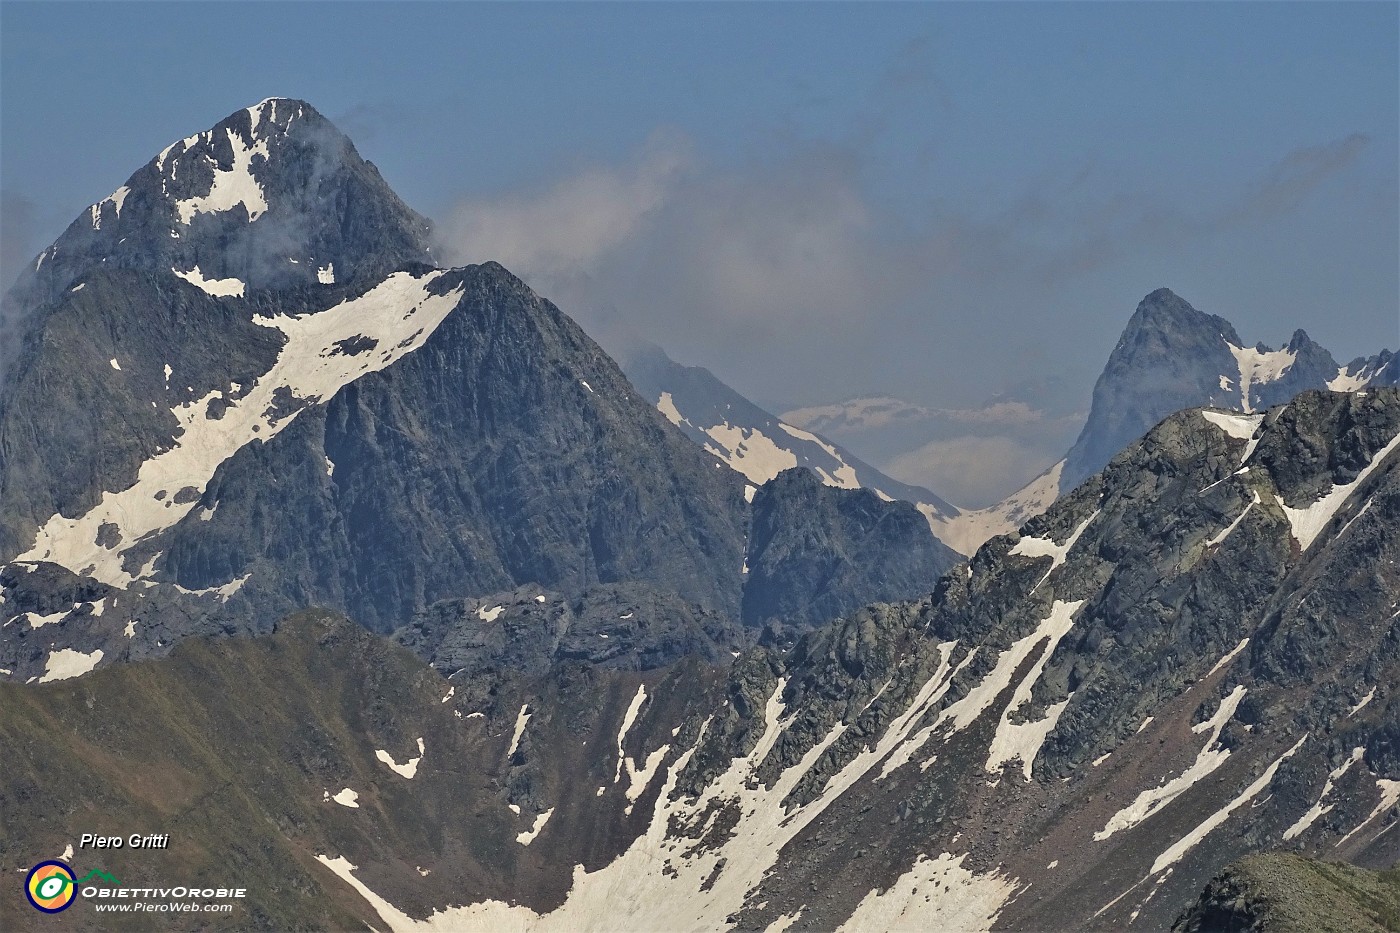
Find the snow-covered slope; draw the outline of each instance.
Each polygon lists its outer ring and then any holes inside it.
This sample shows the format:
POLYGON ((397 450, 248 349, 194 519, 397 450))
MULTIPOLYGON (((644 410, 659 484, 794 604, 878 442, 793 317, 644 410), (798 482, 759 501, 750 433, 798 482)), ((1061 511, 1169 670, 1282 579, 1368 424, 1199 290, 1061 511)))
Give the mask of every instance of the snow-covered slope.
POLYGON ((821 436, 789 424, 760 408, 700 367, 683 366, 669 359, 659 348, 652 347, 633 353, 623 365, 631 382, 674 424, 723 463, 745 476, 753 487, 761 486, 783 470, 801 466, 814 471, 826 485, 847 489, 866 488, 884 498, 912 502, 928 518, 935 535, 955 549, 961 550, 943 537, 943 530, 961 511, 927 490, 898 482, 821 436))

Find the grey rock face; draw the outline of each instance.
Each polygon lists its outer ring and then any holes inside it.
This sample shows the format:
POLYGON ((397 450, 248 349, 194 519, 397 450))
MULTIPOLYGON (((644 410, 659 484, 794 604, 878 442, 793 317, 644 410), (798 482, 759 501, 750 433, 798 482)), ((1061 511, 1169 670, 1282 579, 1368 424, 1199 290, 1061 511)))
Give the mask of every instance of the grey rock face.
POLYGON ((1262 344, 1247 349, 1230 323, 1220 316, 1201 313, 1168 289, 1158 289, 1143 299, 1125 329, 1096 384, 1089 419, 1068 455, 1059 486, 1066 493, 1105 465, 1118 452, 1173 412, 1200 406, 1255 412, 1287 403, 1302 391, 1332 387, 1343 391, 1396 384, 1396 368, 1389 351, 1339 367, 1332 355, 1300 330, 1277 352, 1262 344))
POLYGON ((480 598, 444 600, 427 607, 393 637, 465 690, 508 669, 531 677, 540 676, 559 663, 580 662, 592 668, 641 672, 661 668, 691 656, 713 665, 728 666, 734 654, 751 643, 751 636, 730 619, 644 583, 599 584, 572 600, 532 585, 480 598))
POLYGON ((958 555, 934 539, 923 516, 908 502, 886 502, 868 490, 838 490, 824 485, 808 470, 792 468, 760 488, 754 497, 752 529, 748 549, 743 615, 746 625, 810 626, 850 612, 868 603, 904 600, 931 592, 940 576, 958 561, 958 555))
POLYGON ((390 631, 436 600, 534 583, 574 595, 597 583, 643 580, 726 613, 738 610, 745 510, 740 478, 721 472, 637 396, 609 358, 566 317, 499 266, 492 264, 456 272, 441 287, 465 287, 461 301, 421 348, 383 371, 362 376, 269 441, 242 449, 220 468, 204 494, 204 513, 188 517, 171 534, 160 570, 186 589, 202 588, 252 573, 248 593, 260 593, 279 609, 311 604, 337 607, 375 630, 390 631))
POLYGON ((170 410, 216 392, 227 394, 232 383, 250 387, 274 362, 284 339, 275 330, 257 325, 239 303, 215 297, 170 275, 115 269, 99 264, 31 320, 19 359, 0 387, 0 562, 26 549, 39 525, 54 513, 76 518, 97 503, 103 491, 130 487, 142 462, 175 445, 184 430, 170 410))

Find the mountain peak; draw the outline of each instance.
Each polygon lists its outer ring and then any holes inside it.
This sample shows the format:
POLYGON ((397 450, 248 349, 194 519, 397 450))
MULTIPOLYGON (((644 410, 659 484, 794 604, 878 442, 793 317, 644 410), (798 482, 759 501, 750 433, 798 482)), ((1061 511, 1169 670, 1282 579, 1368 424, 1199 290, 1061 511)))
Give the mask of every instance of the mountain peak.
POLYGON ((1123 334, 1123 341, 1142 331, 1181 333, 1198 331, 1204 336, 1214 337, 1218 335, 1237 345, 1241 343, 1232 325, 1223 318, 1201 312, 1168 288, 1158 288, 1146 296, 1138 305, 1123 334))
POLYGON ((210 128, 167 145, 116 190, 84 211, 15 283, 14 296, 32 307, 42 306, 98 265, 177 276, 214 295, 244 297, 261 290, 347 282, 351 279, 379 278, 410 263, 431 261, 427 221, 407 207, 341 131, 309 103, 294 98, 272 97, 233 112, 210 128))

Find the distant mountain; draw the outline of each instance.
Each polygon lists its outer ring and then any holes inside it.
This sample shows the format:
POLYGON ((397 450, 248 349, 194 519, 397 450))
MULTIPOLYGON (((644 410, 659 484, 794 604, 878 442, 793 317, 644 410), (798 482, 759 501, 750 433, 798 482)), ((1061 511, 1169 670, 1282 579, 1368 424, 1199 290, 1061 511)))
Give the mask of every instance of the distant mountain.
MULTIPOLYGON (((15 285, 8 302, 21 310, 16 356, 0 385, 0 676, 29 681, 75 676, 109 662, 160 656, 189 634, 266 632, 279 617, 310 605, 333 608, 379 633, 395 631, 432 605, 536 585, 575 599, 603 584, 639 584, 737 623, 746 599, 788 584, 767 574, 747 580, 751 515, 742 477, 721 467, 640 396, 611 359, 568 317, 495 262, 447 270, 431 266, 424 221, 407 209, 339 132, 305 102, 275 99, 235 113, 210 129, 166 148, 112 196, 85 212, 15 285)), ((869 562, 844 573, 865 599, 900 599, 930 591, 952 560, 928 534, 917 550, 937 555, 917 582, 902 571, 881 582, 881 541, 850 523, 881 527, 904 507, 881 502, 825 512, 838 525, 812 528, 803 557, 821 563, 869 562)), ((850 605, 833 583, 831 608, 850 605)))
POLYGON ((1352 393, 1375 387, 1400 385, 1400 359, 1388 350, 1341 365, 1299 329, 1286 346, 1275 351, 1262 344, 1247 349, 1230 323, 1221 317, 1202 313, 1165 288, 1145 297, 1130 319, 1095 386, 1089 418, 1065 459, 1000 504, 961 517, 966 526, 977 530, 966 539, 979 544, 993 535, 1010 533, 1106 465, 1112 457, 1172 413, 1189 408, 1207 406, 1254 413, 1285 403, 1310 388, 1352 393))
POLYGON ((624 370, 637 389, 690 438, 759 487, 786 469, 801 466, 813 471, 826 485, 847 489, 867 488, 886 498, 913 503, 929 516, 955 516, 958 510, 928 490, 898 482, 821 437, 784 422, 754 404, 701 367, 678 364, 653 345, 634 352, 623 363, 624 370))
MULTIPOLYGON (((950 506, 927 513, 936 536, 959 552, 969 555, 992 536, 1011 533, 1109 462, 1114 455, 1175 411, 1200 406, 1216 406, 1251 413, 1285 403, 1305 389, 1355 390, 1400 384, 1400 359, 1387 350, 1340 365, 1301 329, 1278 351, 1261 344, 1247 348, 1226 319, 1199 312, 1169 290, 1161 288, 1144 298, 1130 319, 1096 384, 1088 417, 1067 455, 1005 500, 980 510, 950 506)), ((1043 419, 1024 403, 1004 400, 974 410, 933 409, 893 398, 879 397, 796 409, 781 416, 809 431, 855 436, 884 462, 892 462, 924 442, 931 422, 962 422, 982 425, 1005 424, 1015 431, 1043 419)))
POLYGON ((747 495, 785 470, 799 465, 813 471, 826 485, 843 489, 868 489, 883 499, 910 502, 924 515, 937 540, 948 549, 939 561, 950 566, 956 559, 954 554, 970 555, 977 547, 969 539, 978 535, 976 521, 966 518, 969 514, 925 489, 896 481, 823 437, 792 425, 758 407, 703 368, 675 363, 660 348, 650 347, 633 353, 623 365, 636 388, 685 434, 719 460, 749 480, 747 495))
MULTIPOLYGON (((381 279, 410 262, 432 262, 428 222, 405 205, 342 133, 305 101, 273 98, 232 114, 208 130, 170 144, 106 198, 84 211, 19 277, 2 302, 6 328, 16 328, 21 317, 57 299, 90 271, 132 270, 178 277, 212 295, 250 297, 270 290, 381 279)), ((13 338, 0 351, 6 360, 14 358, 22 345, 13 338)))
POLYGON ((1297 330, 1287 345, 1275 351, 1262 344, 1246 348, 1231 324, 1223 318, 1201 312, 1167 289, 1158 289, 1144 298, 1130 319, 1095 386, 1089 418, 1066 460, 1061 489, 1069 489, 1104 466, 1116 453, 1174 411, 1197 406, 1223 407, 1249 413, 1286 403, 1302 390, 1326 388, 1336 391, 1353 391, 1373 386, 1397 384, 1400 368, 1389 351, 1342 366, 1301 330, 1297 330))
MULTIPOLYGON (((399 635, 419 656, 325 613, 299 614, 261 638, 186 639, 166 658, 33 687, 0 683, 0 741, 8 751, 0 800, 46 799, 46 808, 18 807, 6 826, 11 851, 56 854, 91 825, 92 787, 100 787, 103 824, 122 834, 179 807, 180 851, 112 853, 100 866, 123 879, 220 870, 248 882, 249 897, 215 925, 416 930, 675 929, 1166 930, 1192 903, 1249 917, 1279 894, 1250 882, 1239 897, 1215 880, 1246 855, 1283 849, 1375 867, 1395 865, 1400 661, 1394 603, 1400 596, 1400 389, 1378 388, 1364 395, 1308 391, 1266 416, 1210 408, 1174 413, 1016 535, 993 541, 922 600, 864 608, 784 646, 729 644, 706 614, 666 606, 638 588, 604 587, 577 598, 530 588, 434 607, 399 635), (608 655, 614 636, 649 648, 645 663, 608 655)), ((1284 880, 1345 898, 1345 916, 1386 916, 1364 872, 1309 868, 1284 880)), ((0 891, 0 905, 18 930, 41 925, 13 884, 0 891)))

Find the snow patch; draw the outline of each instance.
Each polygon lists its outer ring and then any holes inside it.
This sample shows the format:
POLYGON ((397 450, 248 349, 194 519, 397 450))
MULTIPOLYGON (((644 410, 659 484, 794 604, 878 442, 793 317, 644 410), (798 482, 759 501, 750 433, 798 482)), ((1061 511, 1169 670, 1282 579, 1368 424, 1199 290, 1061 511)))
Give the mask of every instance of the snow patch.
POLYGON ((503 611, 504 607, 500 604, 490 608, 479 607, 477 611, 478 616, 482 621, 490 623, 495 621, 503 611))
POLYGON ((1340 368, 1336 377, 1326 383, 1328 390, 1339 392, 1353 392, 1366 387, 1375 374, 1363 364, 1354 373, 1345 367, 1340 368))
POLYGON ((1355 489, 1400 445, 1400 433, 1379 450, 1351 483, 1334 485, 1329 492, 1310 505, 1300 508, 1291 508, 1276 496, 1278 502, 1289 522, 1293 536, 1298 542, 1302 550, 1306 551, 1355 489))
POLYGON ((1377 787, 1381 798, 1370 814, 1359 824, 1342 838, 1336 845, 1340 846, 1382 814, 1400 802, 1400 780, 1391 780, 1377 777, 1377 787))
POLYGON ((1370 703, 1374 699, 1377 689, 1373 686, 1370 690, 1357 704, 1352 707, 1348 713, 1348 717, 1353 716, 1370 703))
POLYGON ((1104 841, 1115 833, 1138 825, 1169 804, 1196 783, 1218 769, 1230 757, 1231 751, 1218 745, 1220 735, 1227 722, 1231 719, 1248 690, 1243 686, 1236 686, 1231 693, 1222 700, 1216 713, 1210 719, 1190 727, 1194 733, 1200 733, 1209 730, 1211 734, 1193 763, 1181 774, 1157 787, 1140 792, 1133 802, 1113 815, 1102 829, 1094 833, 1094 841, 1104 841))
POLYGON ((1263 415, 1244 415, 1205 410, 1201 410, 1201 414, 1204 419, 1220 428, 1229 436, 1237 439, 1248 440, 1252 438, 1262 420, 1263 415))
POLYGON ((1053 572, 1065 562, 1067 555, 1089 524, 1098 516, 1100 511, 1096 511, 1078 525, 1067 541, 1062 545, 1056 544, 1052 539, 1028 536, 1022 537, 1008 553, 1012 555, 1032 557, 1051 557, 1052 563, 1044 575, 1032 588, 1030 592, 1034 593, 1037 588, 1046 581, 1053 572))
POLYGON ((511 741, 506 755, 507 761, 514 755, 518 747, 526 726, 532 715, 528 710, 528 704, 524 704, 520 709, 515 723, 511 741))
POLYGON ((211 187, 205 195, 174 202, 182 223, 188 225, 197 214, 226 212, 241 204, 245 207, 250 223, 269 208, 263 190, 252 174, 253 156, 260 155, 265 160, 268 155, 266 139, 250 146, 233 129, 225 129, 232 152, 232 168, 225 170, 215 165, 211 187))
POLYGON ((1362 759, 1365 747, 1356 747, 1349 758, 1330 773, 1318 798, 1317 802, 1283 833, 1283 840, 1288 841, 1302 834, 1319 818, 1334 808, 1332 804, 1323 805, 1323 801, 1330 795, 1336 781, 1341 779, 1354 763, 1362 759))
POLYGON ((728 465, 759 486, 776 477, 781 471, 798 466, 798 458, 793 452, 778 445, 766 435, 756 430, 732 426, 727 422, 702 429, 718 446, 717 455, 728 465))
POLYGON ((326 266, 317 268, 317 276, 319 284, 334 284, 335 280, 334 264, 329 262, 326 266))
POLYGON ((47 659, 45 672, 39 679, 40 683, 62 680, 78 677, 93 670, 103 657, 104 652, 100 649, 85 653, 70 649, 60 649, 51 653, 47 659))
POLYGON ((327 791, 323 793, 323 800, 331 800, 343 806, 351 808, 359 808, 357 792, 348 787, 346 787, 334 795, 330 795, 327 791))
POLYGON ((393 771, 408 779, 414 779, 418 765, 422 759, 425 750, 424 739, 420 737, 416 740, 419 752, 418 757, 410 759, 403 765, 397 764, 392 756, 385 750, 376 750, 376 758, 385 764, 393 771))
POLYGON ((1020 759, 1026 781, 1032 780, 1032 763, 1069 702, 1069 698, 1048 707, 1043 718, 1014 724, 1010 721, 1013 714, 1031 700, 1032 690, 1061 640, 1072 626, 1073 614, 1083 605, 1083 600, 1068 602, 1055 600, 1049 617, 1041 623, 1033 637, 1037 642, 1042 638, 1047 639, 1046 645, 1028 673, 1017 686, 1010 701, 1003 711, 990 747, 985 767, 988 772, 996 772, 1013 759, 1020 759))
POLYGON ((625 756, 623 748, 625 738, 647 697, 645 685, 639 685, 638 689, 630 703, 624 715, 617 737, 617 761, 615 771, 614 783, 620 782, 625 756))
POLYGON ((78 607, 75 605, 70 609, 63 609, 55 613, 47 615, 41 615, 31 612, 25 614, 31 629, 36 629, 48 624, 58 623, 78 607))
POLYGON ((1262 503, 1257 490, 1251 490, 1252 500, 1240 515, 1232 521, 1230 525, 1207 541, 1207 546, 1216 547, 1223 543, 1249 513, 1254 506, 1262 503))
POLYGON ((1226 345, 1236 360, 1240 375, 1239 383, 1243 410, 1248 414, 1254 411, 1250 392, 1254 386, 1273 382, 1282 376, 1291 366, 1295 359, 1295 354, 1287 349, 1275 351, 1262 351, 1255 348, 1243 348, 1235 346, 1227 340, 1226 345))
MULTIPOLYGON (((225 602, 241 589, 251 576, 250 572, 219 586, 200 589, 188 589, 177 584, 174 585, 176 590, 186 595, 198 596, 209 595, 216 596, 221 602, 225 602)), ((148 577, 153 571, 153 566, 143 570, 140 577, 148 577)))
POLYGON ((871 891, 860 902, 853 913, 838 929, 844 933, 879 930, 933 930, 956 931, 989 930, 1017 886, 1013 881, 996 872, 979 875, 961 867, 966 856, 941 853, 935 859, 920 855, 911 868, 885 892, 871 891), (933 897, 928 896, 931 891, 939 892, 933 897))
MULTIPOLYGON (((1236 647, 1219 660, 1205 675, 1203 679, 1207 679, 1231 663, 1244 649, 1248 644, 1250 640, 1247 636, 1239 642, 1236 647)), ((1193 731, 1202 731, 1199 727, 1193 727, 1193 731)))
POLYGON ((1225 822, 1233 812, 1256 796, 1271 782, 1280 764, 1295 753, 1309 737, 1305 734, 1298 742, 1269 766, 1261 776, 1228 804, 1212 815, 1162 853, 1153 863, 1150 874, 1156 874, 1173 865, 1206 836, 1225 822))
POLYGON ((516 837, 516 841, 521 845, 528 846, 535 838, 544 827, 554 812, 554 807, 544 811, 537 816, 530 830, 519 833, 516 837))
POLYGON ((243 297, 245 290, 244 282, 236 278, 214 279, 206 279, 202 274, 198 265, 186 273, 172 267, 171 271, 177 276, 211 295, 222 296, 243 297))
POLYGON ((627 757, 625 765, 629 778, 629 785, 626 789, 625 793, 629 803, 625 808, 625 814, 630 815, 633 807, 632 803, 644 793, 651 780, 670 749, 670 744, 662 746, 648 756, 642 766, 638 767, 631 757, 627 757))
POLYGON ((839 465, 830 473, 823 469, 817 469, 826 484, 840 488, 851 489, 860 488, 860 483, 853 467, 846 463, 835 447, 827 443, 814 434, 779 421, 778 427, 793 437, 816 445, 830 456, 839 465))
POLYGON ((1065 464, 1062 460, 1014 494, 996 505, 981 510, 963 511, 951 517, 940 512, 928 503, 916 503, 916 508, 925 515, 936 537, 964 556, 972 556, 982 544, 996 536, 1016 532, 1025 522, 1045 512, 1060 494, 1060 478, 1065 464))

